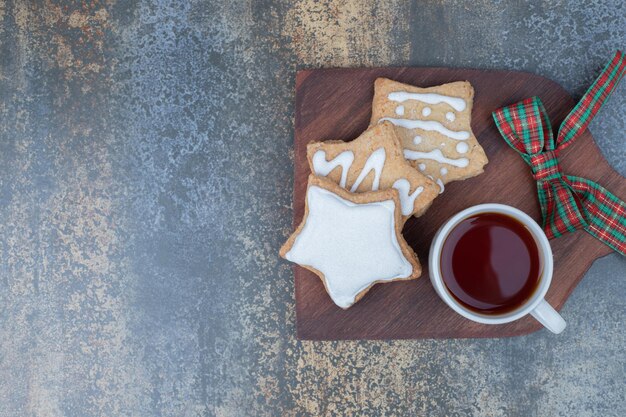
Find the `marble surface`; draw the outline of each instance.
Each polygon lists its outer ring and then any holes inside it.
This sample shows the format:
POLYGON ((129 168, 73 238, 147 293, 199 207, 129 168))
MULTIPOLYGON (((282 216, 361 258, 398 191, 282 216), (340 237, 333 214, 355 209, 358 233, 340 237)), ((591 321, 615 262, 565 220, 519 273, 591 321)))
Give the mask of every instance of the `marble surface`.
MULTIPOLYGON (((312 343, 295 341, 292 267, 277 257, 278 248, 291 231, 292 153, 295 73, 298 68, 400 65, 493 68, 530 71, 554 79, 579 98, 615 49, 626 49, 626 4, 622 1, 494 1, 360 2, 319 0, 269 1, 95 1, 91 2, 0 0, 0 416, 365 416, 626 416, 625 382, 626 259, 614 254, 597 261, 561 311, 570 327, 559 337, 544 331, 515 339, 312 343)), ((626 175, 626 82, 622 84, 590 127, 606 158, 621 173, 626 175)))

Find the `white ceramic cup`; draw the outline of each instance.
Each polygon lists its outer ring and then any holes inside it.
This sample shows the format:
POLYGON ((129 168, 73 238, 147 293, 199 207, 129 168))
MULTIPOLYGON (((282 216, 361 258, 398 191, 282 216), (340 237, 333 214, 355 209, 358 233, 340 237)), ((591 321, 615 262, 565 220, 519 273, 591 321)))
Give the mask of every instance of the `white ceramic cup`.
POLYGON ((430 278, 436 292, 445 303, 459 314, 473 321, 486 324, 501 324, 511 322, 524 316, 530 314, 544 326, 552 332, 557 334, 562 332, 566 327, 566 323, 556 310, 547 303, 544 298, 551 283, 553 272, 553 257, 549 241, 541 228, 533 219, 523 212, 513 207, 500 204, 481 204, 466 209, 458 213, 443 224, 434 237, 430 250, 429 260, 430 278), (453 297, 443 281, 440 265, 442 247, 450 231, 463 220, 480 213, 500 213, 510 216, 524 224, 531 233, 538 247, 542 271, 539 283, 533 294, 525 303, 515 310, 499 315, 481 314, 468 309, 453 297))

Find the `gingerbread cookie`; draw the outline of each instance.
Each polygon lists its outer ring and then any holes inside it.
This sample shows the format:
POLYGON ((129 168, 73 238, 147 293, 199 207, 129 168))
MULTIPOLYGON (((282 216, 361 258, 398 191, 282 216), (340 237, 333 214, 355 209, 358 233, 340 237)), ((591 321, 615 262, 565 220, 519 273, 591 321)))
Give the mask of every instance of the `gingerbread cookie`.
POLYGON ((415 254, 401 235, 402 219, 398 190, 392 189, 359 193, 351 193, 330 180, 310 175, 308 184, 303 221, 280 250, 280 256, 310 270, 319 276, 334 303, 343 309, 347 309, 361 298, 374 284, 402 280, 415 279, 421 275, 421 267, 415 254))
POLYGON ((375 125, 383 121, 388 121, 394 124, 402 140, 405 158, 423 173, 435 180, 440 187, 440 192, 444 191, 444 184, 452 181, 466 179, 480 174, 488 161, 487 156, 472 132, 470 125, 474 91, 469 82, 459 81, 428 88, 420 88, 380 77, 375 84, 371 125, 375 125))
POLYGON ((395 128, 390 122, 383 122, 373 126, 351 142, 337 141, 314 142, 307 145, 307 158, 312 172, 319 176, 325 176, 351 192, 364 192, 394 188, 398 190, 401 203, 402 216, 420 215, 427 209, 438 194, 439 188, 434 182, 421 174, 408 163, 402 153, 402 146, 395 128))

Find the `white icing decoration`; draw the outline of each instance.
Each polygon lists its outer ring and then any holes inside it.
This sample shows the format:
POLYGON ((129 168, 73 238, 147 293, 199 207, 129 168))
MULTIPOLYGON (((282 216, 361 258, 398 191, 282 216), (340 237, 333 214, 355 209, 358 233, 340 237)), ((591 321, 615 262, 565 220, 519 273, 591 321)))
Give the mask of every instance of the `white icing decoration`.
POLYGON ((403 91, 393 92, 388 95, 388 99, 393 101, 402 102, 409 100, 415 100, 430 104, 436 104, 444 102, 457 111, 461 111, 465 110, 466 106, 465 100, 461 98, 442 95, 434 93, 411 93, 403 91))
POLYGON ((382 118, 379 122, 385 121, 385 120, 389 121, 393 124, 408 129, 413 129, 417 128, 429 131, 435 131, 454 140, 467 140, 470 136, 469 131, 453 131, 447 128, 437 121, 429 120, 428 121, 422 120, 403 119, 395 118, 382 118))
POLYGON ((401 116, 404 115, 405 110, 404 106, 401 105, 396 107, 395 112, 396 114, 401 116))
POLYGON ((444 175, 445 176, 448 172, 447 168, 443 167, 440 170, 441 175, 444 175))
POLYGON ((401 202, 402 215, 406 216, 410 215, 413 211, 415 199, 423 192, 424 188, 421 186, 417 187, 413 193, 409 195, 410 189, 410 184, 408 180, 402 178, 395 181, 392 187, 398 190, 398 194, 401 202))
POLYGON ((316 175, 323 176, 327 176, 335 167, 341 166, 342 168, 341 179, 339 185, 345 189, 346 184, 348 172, 354 160, 354 155, 352 151, 345 151, 336 156, 335 158, 330 161, 326 161, 326 152, 323 150, 318 150, 313 156, 312 160, 313 162, 313 169, 316 175))
POLYGON ((426 169, 426 165, 424 163, 420 163, 418 166, 420 171, 424 171, 426 169))
POLYGON ((413 269, 411 264, 403 254, 398 241, 395 228, 395 205, 393 200, 360 204, 356 204, 344 199, 329 191, 317 186, 310 186, 307 193, 308 216, 305 224, 297 236, 291 249, 286 255, 287 260, 311 267, 323 274, 328 292, 331 298, 339 307, 346 308, 353 304, 357 295, 376 281, 387 281, 410 276, 413 269))
POLYGON ((464 142, 458 142, 456 146, 456 151, 461 154, 462 154, 466 153, 469 149, 469 146, 464 142))
POLYGON ((422 137, 418 135, 416 135, 413 140, 413 143, 416 145, 420 144, 422 141, 422 137))
MULTIPOLYGON (((439 185, 440 189, 439 194, 442 194, 445 189, 444 185, 441 179, 437 179, 436 182, 439 185)), ((436 180, 430 175, 426 176, 432 180, 436 180)))
POLYGON ((440 163, 443 163, 455 166, 461 168, 467 167, 470 161, 466 158, 453 159, 445 157, 439 149, 435 149, 431 151, 427 152, 422 152, 404 149, 404 155, 406 159, 416 160, 419 159, 431 159, 436 161, 440 163))
MULTIPOLYGON (((325 158, 325 151, 319 150, 313 155, 313 167, 316 175, 326 176, 337 166, 342 166, 342 175, 340 185, 345 188, 347 178, 347 174, 354 160, 354 154, 350 151, 344 151, 332 160, 327 162, 325 158)), ((386 153, 384 148, 379 148, 370 155, 366 161, 359 175, 350 190, 354 193, 370 171, 374 170, 374 179, 372 185, 372 190, 375 191, 379 189, 381 176, 386 158, 386 153)), ((410 185, 407 179, 401 178, 396 181, 392 187, 399 189, 402 206, 402 214, 406 216, 410 215, 413 210, 415 198, 423 191, 423 187, 418 187, 414 193, 409 196, 408 194, 410 185), (400 187, 404 187, 404 181, 407 185, 406 191, 400 187), (397 188, 395 184, 400 184, 397 188), (421 188, 417 195, 416 193, 421 188)))
POLYGON ((358 188, 361 183, 369 173, 372 170, 374 170, 374 178, 372 186, 372 190, 375 191, 379 189, 379 184, 382 171, 385 161, 386 157, 386 153, 384 148, 379 148, 370 155, 366 161, 362 170, 357 179, 354 183, 349 192, 355 192, 358 188))
POLYGON ((429 107, 425 107, 422 111, 422 115, 425 116, 425 117, 430 115, 431 113, 431 109, 429 107))
POLYGON ((452 112, 447 112, 445 116, 448 121, 452 122, 454 121, 456 117, 454 113, 452 112))
POLYGON ((437 179, 436 182, 439 185, 440 189, 439 194, 443 193, 445 189, 444 183, 443 183, 441 179, 437 179))

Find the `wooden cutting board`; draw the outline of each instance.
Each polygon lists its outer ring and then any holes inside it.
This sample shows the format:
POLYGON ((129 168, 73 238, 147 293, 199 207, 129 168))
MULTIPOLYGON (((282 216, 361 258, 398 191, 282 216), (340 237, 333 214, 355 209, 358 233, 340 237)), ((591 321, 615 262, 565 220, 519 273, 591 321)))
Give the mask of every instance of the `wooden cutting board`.
MULTIPOLYGON (((432 288, 428 274, 428 251, 434 234, 444 221, 462 209, 481 203, 503 203, 519 208, 540 222, 540 214, 535 184, 529 168, 518 154, 510 149, 498 132, 490 114, 498 108, 532 96, 539 96, 547 109, 553 126, 557 128, 576 102, 559 84, 540 76, 521 72, 439 68, 373 68, 369 69, 325 69, 299 71, 296 78, 295 149, 294 161, 295 169, 293 202, 294 228, 300 223, 303 215, 307 178, 310 172, 306 157, 306 144, 312 141, 336 139, 349 140, 356 138, 369 125, 374 80, 379 76, 422 87, 428 87, 459 80, 468 80, 476 89, 471 128, 490 158, 483 174, 469 180, 450 183, 423 217, 409 219, 403 230, 404 237, 417 253, 425 272, 418 280, 375 285, 358 303, 345 311, 334 305, 317 276, 301 267, 294 266, 295 278, 297 338, 317 340, 360 339, 403 339, 501 337, 527 334, 542 328, 531 316, 505 325, 489 326, 472 322, 455 313, 440 300, 432 288)), ((610 253, 609 248, 582 230, 551 241, 555 259, 555 274, 546 298, 557 310, 561 308, 574 288, 595 260, 610 253)), ((626 181, 606 163, 590 134, 586 132, 559 156, 563 172, 597 181, 622 199, 626 199, 626 181)), ((577 331, 570 327, 566 331, 577 331)))

